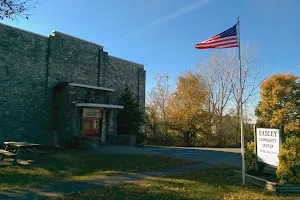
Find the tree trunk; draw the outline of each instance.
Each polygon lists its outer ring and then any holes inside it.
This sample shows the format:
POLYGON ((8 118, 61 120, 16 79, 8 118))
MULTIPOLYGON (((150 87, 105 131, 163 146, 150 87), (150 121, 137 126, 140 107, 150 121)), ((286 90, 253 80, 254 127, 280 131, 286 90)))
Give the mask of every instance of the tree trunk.
POLYGON ((190 133, 185 132, 184 135, 185 146, 190 146, 190 133))
POLYGON ((236 120, 237 118, 236 127, 236 141, 238 145, 239 143, 239 137, 240 139, 239 135, 240 137, 239 131, 240 133, 240 104, 238 101, 237 107, 237 111, 236 120))

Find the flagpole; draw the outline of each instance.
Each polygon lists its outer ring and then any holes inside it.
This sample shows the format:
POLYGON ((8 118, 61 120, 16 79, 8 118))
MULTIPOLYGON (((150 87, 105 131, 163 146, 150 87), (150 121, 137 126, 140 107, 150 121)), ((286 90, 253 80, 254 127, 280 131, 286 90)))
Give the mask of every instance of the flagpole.
POLYGON ((238 34, 239 52, 239 72, 240 90, 240 117, 241 135, 241 147, 242 165, 242 180, 243 186, 245 183, 245 159, 244 155, 245 151, 244 144, 244 138, 243 121, 243 115, 242 102, 243 104, 242 97, 242 92, 243 94, 242 87, 242 77, 241 60, 241 51, 240 34, 240 21, 238 16, 238 34))

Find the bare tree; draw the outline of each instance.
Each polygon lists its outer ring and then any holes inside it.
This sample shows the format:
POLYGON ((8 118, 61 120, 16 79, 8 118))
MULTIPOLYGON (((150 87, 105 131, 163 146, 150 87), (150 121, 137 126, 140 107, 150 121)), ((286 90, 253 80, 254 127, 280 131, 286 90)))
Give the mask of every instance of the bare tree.
MULTIPOLYGON (((239 116, 239 108, 241 103, 245 107, 252 107, 248 105, 245 105, 254 100, 258 97, 259 92, 258 90, 260 85, 267 76, 267 75, 262 73, 262 64, 260 59, 260 55, 258 47, 251 43, 247 43, 241 50, 241 62, 242 76, 241 78, 242 84, 240 88, 239 76, 239 72, 238 59, 235 59, 236 61, 232 67, 232 71, 230 77, 230 81, 232 86, 233 94, 234 99, 236 107, 236 115, 239 116), (242 102, 240 102, 240 98, 241 90, 243 95, 242 102)), ((227 52, 237 58, 237 52, 233 50, 230 50, 227 52)))
MULTIPOLYGON (((161 125, 163 129, 163 133, 166 139, 168 130, 167 127, 167 116, 166 109, 168 102, 169 99, 171 95, 171 89, 169 83, 169 77, 167 72, 162 75, 161 76, 158 72, 155 77, 153 79, 153 85, 154 85, 151 91, 147 100, 147 106, 149 110, 147 111, 151 111, 151 118, 157 120, 155 121, 159 120, 161 121, 161 125), (155 115, 157 116, 152 116, 155 115)), ((153 124, 152 123, 152 127, 155 127, 157 131, 157 126, 153 124)))
POLYGON ((196 73, 198 78, 204 79, 204 83, 206 84, 206 90, 210 93, 207 97, 208 106, 211 120, 210 119, 212 127, 216 127, 216 130, 219 136, 218 139, 221 144, 223 139, 222 132, 223 134, 222 128, 223 118, 226 112, 227 107, 228 103, 232 98, 232 87, 230 83, 230 78, 232 66, 234 63, 234 59, 233 54, 229 57, 225 54, 218 52, 214 52, 209 61, 200 61, 196 68, 196 73))
POLYGON ((24 18, 28 19, 29 15, 30 15, 29 11, 33 10, 38 1, 39 0, 0 0, 0 20, 2 20, 7 19, 12 21, 17 20, 20 18, 24 18))
POLYGON ((146 129, 149 131, 145 131, 149 134, 147 135, 154 138, 158 138, 159 128, 159 121, 158 117, 157 110, 156 106, 150 103, 146 102, 146 114, 145 119, 146 129))
MULTIPOLYGON (((209 93, 208 100, 211 117, 212 126, 216 126, 217 128, 218 139, 220 143, 223 143, 225 132, 223 123, 223 119, 225 119, 225 115, 231 115, 239 116, 240 96, 239 68, 238 63, 238 55, 236 49, 226 49, 224 50, 218 50, 214 52, 209 60, 200 61, 196 68, 196 73, 201 77, 205 79, 206 86, 209 93)), ((261 72, 261 63, 258 48, 252 44, 247 44, 241 49, 242 69, 242 84, 243 100, 242 104, 244 108, 251 110, 251 103, 258 98, 258 88, 264 77, 261 72)), ((234 132, 238 132, 239 127, 237 124, 237 130, 234 132)), ((250 113, 245 112, 246 116, 250 113)), ((236 141, 238 141, 238 133, 237 136, 236 141)), ((226 120, 231 119, 227 117, 226 120)), ((253 108, 253 114, 255 109, 253 108)))

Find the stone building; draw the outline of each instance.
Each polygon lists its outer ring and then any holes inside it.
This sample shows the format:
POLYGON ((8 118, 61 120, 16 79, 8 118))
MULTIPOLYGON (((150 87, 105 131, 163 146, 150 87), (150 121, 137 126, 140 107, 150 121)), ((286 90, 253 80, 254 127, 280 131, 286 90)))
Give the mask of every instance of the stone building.
POLYGON ((125 134, 119 127, 118 116, 123 107, 120 97, 127 83, 143 111, 145 106, 145 79, 146 73, 143 65, 108 55, 101 46, 54 30, 50 36, 44 36, 2 24, 0 25, 0 144, 4 141, 21 141, 34 142, 46 145, 64 145, 66 141, 74 136, 84 136, 89 139, 105 143, 108 137, 125 134))

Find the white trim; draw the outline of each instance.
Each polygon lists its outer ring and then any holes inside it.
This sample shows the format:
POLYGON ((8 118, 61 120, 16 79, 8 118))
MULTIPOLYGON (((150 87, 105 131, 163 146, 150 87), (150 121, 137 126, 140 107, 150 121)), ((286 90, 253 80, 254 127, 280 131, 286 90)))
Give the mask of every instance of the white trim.
POLYGON ((67 84, 70 86, 81 87, 89 88, 93 89, 104 90, 113 92, 115 91, 114 89, 102 87, 89 85, 76 83, 71 83, 67 84))
POLYGON ((106 104, 102 104, 86 103, 76 103, 76 107, 90 107, 105 108, 110 108, 123 109, 124 107, 125 106, 116 105, 106 104))

